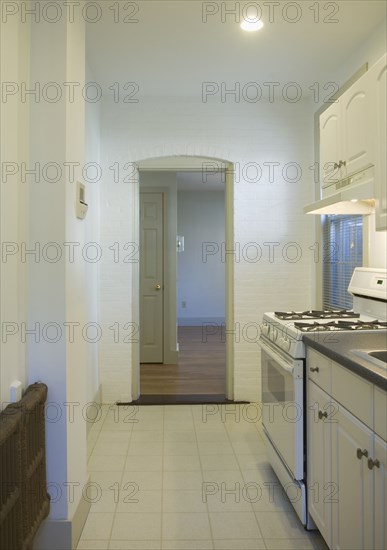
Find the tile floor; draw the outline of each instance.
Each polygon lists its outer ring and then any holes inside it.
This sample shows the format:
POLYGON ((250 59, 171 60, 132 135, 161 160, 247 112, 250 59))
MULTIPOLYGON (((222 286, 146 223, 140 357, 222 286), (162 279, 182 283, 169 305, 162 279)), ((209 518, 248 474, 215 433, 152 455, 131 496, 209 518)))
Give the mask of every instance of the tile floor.
POLYGON ((122 407, 103 407, 101 417, 93 426, 89 433, 89 470, 92 482, 88 490, 88 496, 93 503, 78 545, 78 550, 178 550, 327 549, 319 533, 304 531, 267 460, 259 422, 254 421, 259 411, 258 405, 246 405, 206 405, 122 407))

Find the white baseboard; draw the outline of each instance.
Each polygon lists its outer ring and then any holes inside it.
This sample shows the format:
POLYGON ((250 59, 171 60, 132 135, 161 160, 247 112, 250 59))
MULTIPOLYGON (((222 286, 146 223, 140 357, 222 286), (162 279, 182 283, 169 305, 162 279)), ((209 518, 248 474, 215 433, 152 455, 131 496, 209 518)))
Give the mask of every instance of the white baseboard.
POLYGON ((95 419, 98 418, 99 412, 101 405, 101 386, 99 386, 97 391, 92 402, 95 406, 90 407, 87 412, 87 434, 88 436, 90 429, 93 427, 95 419))
POLYGON ((90 500, 85 500, 82 496, 76 510, 72 518, 66 520, 46 519, 42 524, 34 540, 33 546, 33 550, 73 550, 77 547, 83 528, 88 516, 91 504, 90 500))

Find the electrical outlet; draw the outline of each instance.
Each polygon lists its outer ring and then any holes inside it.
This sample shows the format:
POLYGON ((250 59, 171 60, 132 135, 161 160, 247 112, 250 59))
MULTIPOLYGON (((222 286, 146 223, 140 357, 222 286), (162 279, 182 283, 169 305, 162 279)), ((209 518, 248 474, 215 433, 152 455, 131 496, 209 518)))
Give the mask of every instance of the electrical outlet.
POLYGON ((182 301, 181 304, 181 306, 183 309, 187 307, 186 305, 186 301, 182 301))
POLYGON ((18 401, 22 398, 22 385, 21 381, 17 380, 15 380, 11 383, 10 388, 10 402, 14 403, 18 401))

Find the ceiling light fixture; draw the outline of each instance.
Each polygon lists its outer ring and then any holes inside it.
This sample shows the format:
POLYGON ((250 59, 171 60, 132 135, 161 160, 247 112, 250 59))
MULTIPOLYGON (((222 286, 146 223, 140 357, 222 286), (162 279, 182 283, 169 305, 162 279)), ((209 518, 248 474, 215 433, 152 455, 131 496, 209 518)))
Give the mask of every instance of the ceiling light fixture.
POLYGON ((249 19, 244 19, 240 25, 242 29, 248 32, 252 32, 256 31, 260 29, 264 26, 263 22, 259 19, 254 18, 247 18, 249 19))

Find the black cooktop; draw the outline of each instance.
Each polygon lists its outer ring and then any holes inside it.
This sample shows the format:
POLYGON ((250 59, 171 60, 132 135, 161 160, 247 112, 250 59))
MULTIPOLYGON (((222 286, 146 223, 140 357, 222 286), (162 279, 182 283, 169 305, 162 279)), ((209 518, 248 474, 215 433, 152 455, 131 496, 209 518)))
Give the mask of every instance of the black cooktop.
POLYGON ((324 323, 317 322, 309 323, 295 322, 294 325, 297 329, 303 332, 338 331, 351 331, 380 330, 387 329, 387 322, 382 322, 378 320, 370 321, 361 321, 357 319, 346 321, 341 320, 324 323))
POLYGON ((342 319, 359 318, 360 314, 348 310, 332 309, 330 310, 312 310, 300 312, 274 312, 277 317, 282 320, 292 320, 315 319, 342 319))

